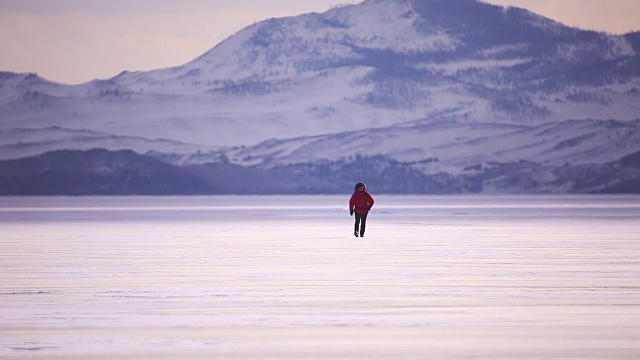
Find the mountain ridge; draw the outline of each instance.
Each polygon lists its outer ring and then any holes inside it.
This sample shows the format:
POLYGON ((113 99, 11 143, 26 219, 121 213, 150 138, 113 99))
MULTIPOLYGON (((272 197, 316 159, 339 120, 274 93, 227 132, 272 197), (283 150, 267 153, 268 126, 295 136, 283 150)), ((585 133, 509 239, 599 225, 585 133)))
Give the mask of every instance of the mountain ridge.
POLYGON ((236 165, 224 160, 220 162, 177 166, 155 158, 154 154, 141 155, 129 150, 111 151, 100 149, 84 150, 56 150, 32 157, 0 161, 0 195, 185 195, 254 194, 343 194, 355 181, 365 181, 376 193, 395 194, 479 194, 510 193, 549 194, 562 193, 585 194, 614 193, 640 193, 640 151, 609 163, 601 164, 550 166, 528 161, 486 163, 468 168, 461 175, 442 172, 425 174, 411 165, 381 156, 352 156, 333 161, 326 160, 274 166, 270 168, 236 165))
POLYGON ((323 12, 267 20, 250 25, 185 65, 145 72, 124 72, 112 78, 75 85, 54 84, 33 74, 0 73, 0 159, 34 156, 49 150, 106 148, 110 150, 129 149, 178 165, 228 162, 238 166, 271 168, 308 162, 337 161, 351 155, 379 156, 410 165, 426 174, 463 174, 465 169, 494 162, 529 161, 547 166, 604 164, 639 151, 640 77, 640 32, 620 36, 572 28, 520 8, 492 5, 474 0, 368 0, 359 4, 339 7, 323 12))

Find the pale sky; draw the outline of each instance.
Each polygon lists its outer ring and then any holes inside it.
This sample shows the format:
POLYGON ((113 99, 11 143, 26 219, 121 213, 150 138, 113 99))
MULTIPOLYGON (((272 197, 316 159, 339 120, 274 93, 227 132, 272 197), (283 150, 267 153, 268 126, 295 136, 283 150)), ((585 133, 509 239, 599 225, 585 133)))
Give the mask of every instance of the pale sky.
MULTIPOLYGON (((361 2, 350 0, 114 0, 0 0, 0 71, 33 72, 51 81, 73 84, 112 77, 123 71, 151 70, 181 65, 205 53, 221 41, 254 22, 274 17, 288 16, 311 12, 323 12, 337 5, 361 2)), ((570 26, 619 34, 640 30, 640 0, 486 0, 486 2, 504 6, 511 5, 525 8, 570 26)))

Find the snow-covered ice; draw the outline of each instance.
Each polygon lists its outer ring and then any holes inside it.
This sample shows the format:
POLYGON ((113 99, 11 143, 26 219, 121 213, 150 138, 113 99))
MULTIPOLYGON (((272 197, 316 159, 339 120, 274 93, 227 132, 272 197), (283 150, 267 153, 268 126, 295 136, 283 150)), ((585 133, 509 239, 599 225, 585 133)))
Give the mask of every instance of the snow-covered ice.
POLYGON ((377 196, 365 238, 354 238, 345 196, 95 197, 0 197, 0 359, 510 359, 640 359, 640 196, 377 196))

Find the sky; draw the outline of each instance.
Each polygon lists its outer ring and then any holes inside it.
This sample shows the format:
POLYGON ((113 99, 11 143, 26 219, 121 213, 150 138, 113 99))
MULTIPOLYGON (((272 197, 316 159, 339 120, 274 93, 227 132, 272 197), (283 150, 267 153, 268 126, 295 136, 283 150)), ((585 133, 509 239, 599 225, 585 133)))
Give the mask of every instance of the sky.
MULTIPOLYGON (((200 56, 231 35, 256 22, 270 18, 297 15, 304 13, 326 11, 336 6, 361 2, 346 0, 106 0, 0 0, 0 71, 35 73, 51 81, 72 84, 113 77, 123 71, 151 70, 181 65, 200 56)), ((522 7, 570 26, 619 34, 640 30, 640 0, 484 0, 497 5, 522 7)))

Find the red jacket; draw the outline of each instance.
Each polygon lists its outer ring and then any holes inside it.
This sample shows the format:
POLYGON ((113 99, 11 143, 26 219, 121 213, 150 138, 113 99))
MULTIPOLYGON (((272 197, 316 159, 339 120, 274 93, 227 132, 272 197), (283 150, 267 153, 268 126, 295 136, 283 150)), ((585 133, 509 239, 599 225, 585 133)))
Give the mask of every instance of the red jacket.
POLYGON ((357 214, 366 215, 374 204, 374 200, 372 196, 367 192, 366 187, 362 192, 356 189, 355 193, 351 197, 349 203, 349 208, 351 212, 355 211, 357 214))

